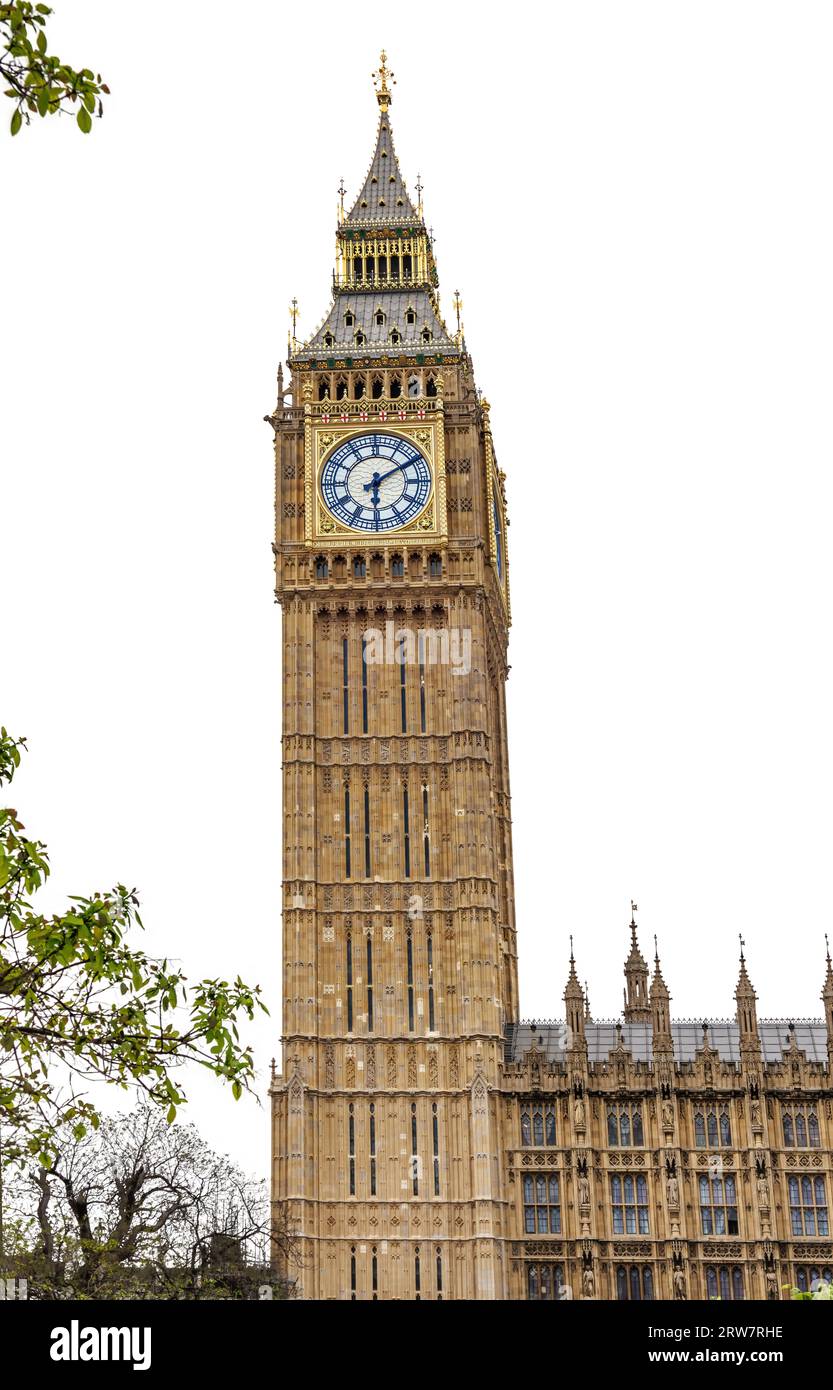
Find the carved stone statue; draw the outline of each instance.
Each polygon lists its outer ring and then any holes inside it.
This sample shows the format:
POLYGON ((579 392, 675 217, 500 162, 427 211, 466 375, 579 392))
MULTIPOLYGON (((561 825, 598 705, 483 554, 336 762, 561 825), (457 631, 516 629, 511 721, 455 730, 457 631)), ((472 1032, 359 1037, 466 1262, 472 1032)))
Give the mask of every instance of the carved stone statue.
POLYGON ((667 1196, 669 1207, 679 1207, 679 1188, 677 1176, 672 1174, 667 1178, 667 1196))
POLYGON ((751 1117, 753 1129, 758 1129, 762 1128, 761 1109, 759 1100, 753 1100, 751 1104, 751 1117))
POLYGON ((757 1179, 757 1186, 758 1202, 761 1207, 769 1207, 769 1194, 768 1185, 766 1179, 763 1175, 759 1175, 757 1179))
POLYGON ((583 1276, 583 1287, 584 1297, 592 1300, 595 1296, 595 1281, 593 1269, 589 1266, 584 1269, 583 1276))
POLYGON ((662 1121, 665 1129, 673 1129, 674 1121, 674 1107, 671 1101, 665 1100, 662 1105, 662 1121))
POLYGON ((584 1129, 586 1126, 586 1118, 585 1107, 583 1099, 579 1098, 575 1102, 574 1111, 575 1125, 577 1129, 584 1129))
POLYGON ((778 1291, 777 1278, 774 1271, 768 1271, 766 1274, 766 1296, 768 1300, 774 1301, 778 1299, 778 1291))
POLYGON ((590 1199, 590 1187, 588 1178, 582 1174, 578 1180, 579 1201, 582 1206, 589 1205, 590 1199))
POLYGON ((685 1301, 687 1297, 685 1274, 682 1268, 678 1268, 674 1270, 673 1278, 674 1298, 678 1301, 685 1301))

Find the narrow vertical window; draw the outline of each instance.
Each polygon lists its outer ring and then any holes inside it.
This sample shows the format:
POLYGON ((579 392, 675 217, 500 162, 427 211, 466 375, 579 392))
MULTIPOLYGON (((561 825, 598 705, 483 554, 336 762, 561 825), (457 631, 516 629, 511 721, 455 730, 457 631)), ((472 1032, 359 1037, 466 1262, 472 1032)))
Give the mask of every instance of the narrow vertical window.
POLYGON ((365 637, 362 637, 362 727, 364 735, 368 733, 368 687, 367 664, 367 641, 365 637))
POLYGON ((374 1245, 372 1248, 371 1273, 371 1284, 373 1300, 376 1300, 378 1295, 378 1268, 377 1249, 374 1245))
POLYGON ((353 1027, 353 972, 352 949, 352 936, 348 933, 346 941, 346 986, 347 1008, 347 1031, 352 1033, 353 1027))
POLYGON ((403 822, 404 844, 404 874, 406 878, 410 878, 411 873, 410 850, 409 796, 407 787, 403 787, 403 822))
POLYGON ((424 869, 426 878, 430 877, 430 857, 429 824, 428 789, 427 785, 423 787, 423 831, 424 853, 424 869))
POLYGON ((419 684, 420 706, 420 716, 421 732, 426 734, 426 698, 425 677, 424 644, 422 632, 420 631, 418 642, 419 644, 419 684))
POLYGON ((438 1115, 437 1104, 433 1102, 432 1109, 432 1131, 433 1153, 433 1177, 434 1195, 439 1196, 440 1192, 439 1140, 438 1115))
POLYGON ((364 791, 364 847, 365 877, 369 878, 371 874, 370 826, 370 808, 369 787, 365 784, 364 791))
POLYGON ((356 1296, 357 1285, 356 1278, 356 1258, 355 1247, 351 1247, 350 1270, 351 1301, 356 1301, 356 1296))
POLYGON ((411 1164, 412 1168, 412 1185, 413 1195, 417 1196, 419 1192, 419 1185, 418 1170, 419 1166, 416 1104, 412 1102, 411 1111, 411 1130, 412 1152, 411 1164))
POLYGON ((443 1290, 443 1273, 441 1247, 436 1247, 436 1288, 438 1300, 442 1300, 443 1290))
POLYGON ((400 651, 399 655, 400 665, 400 695, 401 717, 401 730, 403 733, 407 732, 407 701, 406 678, 406 668, 405 664, 406 658, 405 638, 402 637, 400 643, 400 651))
POLYGON ((348 638, 344 637, 342 643, 342 676, 343 698, 343 731, 346 735, 349 731, 349 675, 348 652, 348 638))
POLYGON ((376 1196, 376 1131, 375 1104, 370 1103, 369 1131, 370 1169, 370 1196, 376 1196))
POLYGON ((353 1103, 349 1105, 348 1129, 349 1133, 349 1192, 351 1196, 355 1195, 355 1120, 353 1103))
POLYGON ((429 931, 427 938, 428 980, 429 1024, 429 1032, 435 1032, 435 1007, 433 973, 433 940, 432 935, 429 931))
POLYGON ((409 1031, 413 1032, 414 1028, 414 986, 413 963, 413 941, 412 934, 409 929, 406 939, 407 973, 408 1015, 408 1025, 409 1031))
POLYGON ((421 1301, 421 1269, 419 1247, 415 1250, 414 1265, 415 1301, 421 1301))
POLYGON ((351 825, 350 816, 351 812, 350 803, 350 795, 349 786, 345 785, 344 795, 345 841, 345 877, 349 879, 351 876, 351 825))
POLYGON ((367 1025, 368 1031, 373 1031, 373 975, 372 942, 368 935, 366 952, 367 960, 367 1025))

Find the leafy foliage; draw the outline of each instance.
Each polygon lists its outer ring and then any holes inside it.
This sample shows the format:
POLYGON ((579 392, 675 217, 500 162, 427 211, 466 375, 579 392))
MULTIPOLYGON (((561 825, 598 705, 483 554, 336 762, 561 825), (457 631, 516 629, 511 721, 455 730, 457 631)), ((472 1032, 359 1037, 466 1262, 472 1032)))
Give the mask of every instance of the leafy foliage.
MULTIPOLYGON (((251 1049, 240 1044, 239 1023, 263 1009, 259 989, 240 980, 204 979, 191 986, 181 970, 136 948, 127 941, 132 930, 142 926, 137 895, 120 884, 109 892, 71 898, 68 910, 48 917, 37 912, 29 900, 50 874, 46 845, 27 836, 14 808, 0 810, 0 1132, 3 1163, 34 1155, 45 1168, 53 1163, 60 1135, 70 1129, 77 1141, 100 1123, 96 1105, 76 1087, 96 1078, 124 1089, 134 1084, 173 1121, 186 1096, 173 1076, 184 1063, 196 1063, 228 1083, 236 1100, 250 1087, 255 1074, 251 1049)), ((13 780, 26 740, 16 738, 0 728, 0 786, 13 780)))
POLYGON ((36 115, 42 118, 53 114, 74 112, 79 127, 84 134, 91 132, 93 119, 103 114, 102 94, 110 94, 100 75, 87 68, 76 70, 48 51, 49 47, 45 30, 46 21, 52 10, 50 6, 25 0, 13 0, 13 3, 0 3, 0 75, 7 84, 4 94, 15 104, 9 127, 13 136, 36 115))

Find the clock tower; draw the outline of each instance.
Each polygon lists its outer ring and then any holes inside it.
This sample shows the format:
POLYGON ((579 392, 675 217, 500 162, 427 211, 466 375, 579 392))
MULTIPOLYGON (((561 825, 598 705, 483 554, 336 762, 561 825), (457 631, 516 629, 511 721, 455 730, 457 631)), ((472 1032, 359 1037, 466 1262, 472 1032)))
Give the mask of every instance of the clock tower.
POLYGON ((414 202, 402 178, 391 127, 392 76, 384 54, 375 79, 380 119, 370 169, 349 211, 341 188, 332 303, 320 327, 304 342, 293 334, 274 414, 276 477, 276 592, 283 611, 283 881, 282 1067, 272 1080, 273 1199, 286 1208, 297 1241, 298 1267, 288 1271, 305 1299, 504 1298, 508 1291, 506 1182, 501 1155, 499 1093, 507 1027, 518 1015, 505 695, 509 601, 504 487, 495 454, 487 402, 477 389, 455 299, 456 323, 450 330, 441 312, 432 237, 425 225, 419 182, 414 202))

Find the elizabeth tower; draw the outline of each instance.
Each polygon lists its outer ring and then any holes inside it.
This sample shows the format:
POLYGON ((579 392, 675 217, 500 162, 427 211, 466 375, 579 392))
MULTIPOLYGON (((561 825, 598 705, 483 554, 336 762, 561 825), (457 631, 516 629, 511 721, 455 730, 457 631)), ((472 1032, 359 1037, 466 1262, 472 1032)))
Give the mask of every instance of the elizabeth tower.
POLYGON ((341 189, 332 304, 320 328, 305 342, 293 337, 274 415, 276 474, 276 591, 283 610, 283 1063, 272 1084, 273 1199, 287 1210, 298 1243, 297 1289, 305 1299, 505 1298, 506 1195, 500 1156, 498 1095, 506 1026, 518 1018, 505 698, 509 605, 504 486, 493 447, 488 404, 476 387, 454 296, 456 324, 449 330, 440 311, 437 270, 418 183, 414 202, 401 175, 391 129, 392 78, 384 55, 375 79, 380 121, 369 171, 349 212, 341 189))

